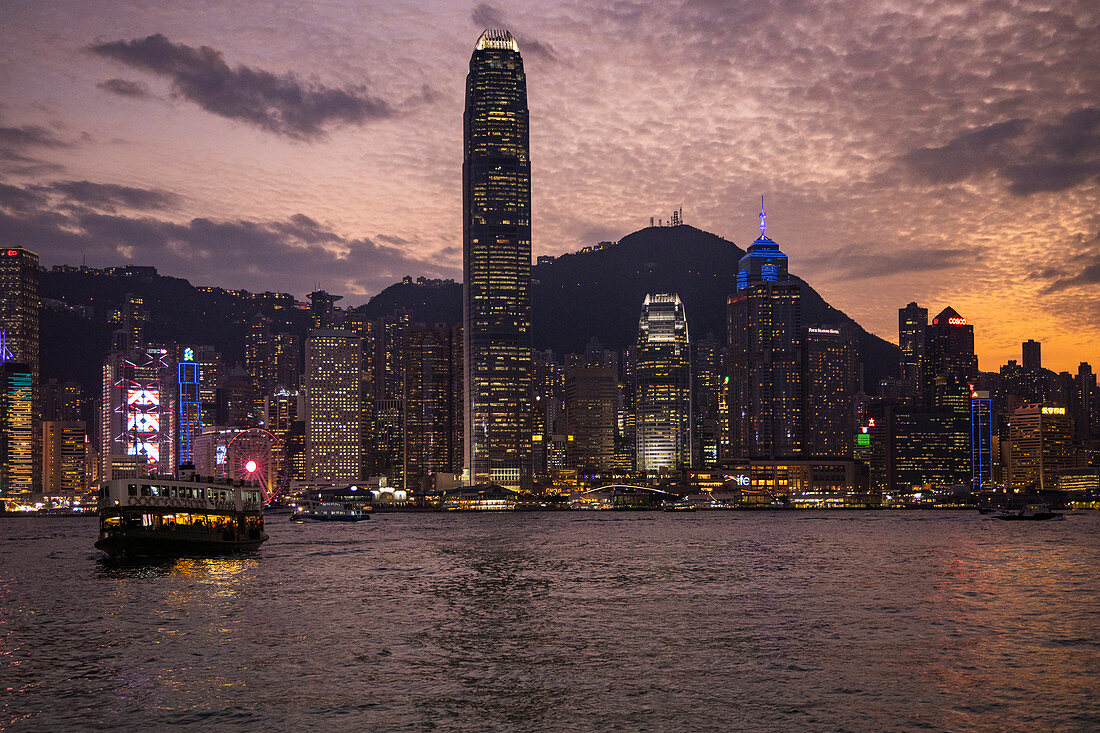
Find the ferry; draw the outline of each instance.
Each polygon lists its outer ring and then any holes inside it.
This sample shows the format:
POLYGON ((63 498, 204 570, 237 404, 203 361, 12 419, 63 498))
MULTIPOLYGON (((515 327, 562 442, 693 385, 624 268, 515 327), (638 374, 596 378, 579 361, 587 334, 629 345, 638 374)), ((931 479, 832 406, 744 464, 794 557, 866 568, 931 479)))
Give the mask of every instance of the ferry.
POLYGON ((338 522, 356 522, 370 519, 369 509, 352 503, 329 502, 306 500, 297 504, 290 521, 299 522, 319 522, 323 521, 338 522))
POLYGON ((264 530, 263 497, 261 488, 234 481, 194 476, 180 479, 158 478, 128 478, 111 480, 102 484, 99 491, 100 534, 95 546, 113 558, 130 557, 219 555, 255 551, 268 537, 264 530))

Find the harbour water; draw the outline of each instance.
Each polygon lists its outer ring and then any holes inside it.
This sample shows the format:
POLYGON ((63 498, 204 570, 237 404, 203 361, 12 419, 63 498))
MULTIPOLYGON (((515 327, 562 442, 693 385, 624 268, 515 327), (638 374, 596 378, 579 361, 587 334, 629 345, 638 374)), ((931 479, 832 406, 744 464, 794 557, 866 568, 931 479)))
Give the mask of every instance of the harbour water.
POLYGON ((171 723, 207 730, 926 730, 1097 730, 1100 726, 1100 512, 1077 514, 1056 522, 997 522, 970 512, 800 512, 388 514, 360 524, 298 525, 278 516, 268 518, 269 541, 252 556, 116 565, 94 550, 94 518, 0 519, 0 727, 12 730, 150 729, 171 723))

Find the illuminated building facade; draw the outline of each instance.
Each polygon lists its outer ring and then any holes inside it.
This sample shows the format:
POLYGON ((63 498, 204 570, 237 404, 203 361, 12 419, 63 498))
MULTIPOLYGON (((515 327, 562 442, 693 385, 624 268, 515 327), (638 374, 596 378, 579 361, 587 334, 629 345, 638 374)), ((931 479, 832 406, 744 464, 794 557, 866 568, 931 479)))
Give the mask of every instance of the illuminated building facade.
POLYGON ((953 309, 948 307, 935 317, 926 329, 925 348, 921 363, 922 393, 929 406, 961 414, 969 414, 971 385, 975 384, 978 376, 978 362, 974 350, 974 328, 953 309))
POLYGON ((78 495, 87 489, 85 478, 86 439, 86 424, 82 421, 43 421, 41 425, 42 430, 43 474, 42 491, 48 495, 78 495))
POLYGON ((347 331, 319 329, 312 331, 306 342, 306 415, 307 427, 305 439, 307 477, 309 481, 340 483, 357 481, 360 477, 360 378, 361 344, 358 337, 347 331))
POLYGON ((856 389, 856 359, 854 346, 849 332, 844 328, 829 326, 811 326, 806 329, 804 344, 804 408, 803 412, 805 429, 804 452, 811 457, 851 457, 854 426, 853 400, 856 389))
POLYGON ((694 352, 693 365, 693 392, 694 400, 693 411, 694 423, 693 430, 694 444, 692 465, 698 468, 717 468, 720 464, 722 437, 725 431, 721 427, 719 419, 720 404, 724 402, 722 395, 724 388, 722 369, 724 359, 721 344, 709 333, 705 338, 697 340, 693 345, 694 352))
POLYGON ((900 374, 901 378, 919 385, 920 379, 920 368, 924 349, 925 333, 928 323, 928 312, 927 308, 920 307, 916 302, 912 302, 903 308, 899 309, 899 343, 901 351, 901 363, 900 374))
POLYGON ((1009 475, 1008 488, 1015 491, 1056 489, 1058 485, 1058 476, 1060 472, 1073 466, 1071 419, 1065 407, 1053 405, 1035 403, 1017 408, 1010 417, 1009 430, 1009 475))
POLYGON ((11 355, 8 360, 29 364, 32 375, 32 382, 36 387, 39 382, 39 263, 37 254, 22 248, 0 249, 0 327, 4 332, 4 344, 11 355))
POLYGON ((634 364, 634 385, 636 470, 640 472, 657 472, 663 469, 679 469, 691 466, 691 372, 689 335, 684 306, 677 294, 646 294, 642 307, 634 364))
POLYGON ((597 472, 609 470, 614 463, 617 413, 619 392, 616 369, 578 367, 565 371, 565 400, 566 432, 573 440, 567 440, 567 465, 582 472, 597 472))
POLYGON ((404 467, 402 481, 397 486, 411 492, 426 487, 426 480, 435 473, 453 474, 461 464, 461 403, 453 398, 461 392, 461 373, 462 369, 460 329, 441 326, 436 328, 412 327, 406 334, 404 350, 404 414, 403 445, 404 467))
POLYGON ((472 483, 492 482, 509 487, 530 487, 532 437, 530 395, 532 364, 530 322, 531 216, 529 122, 523 64, 516 41, 508 31, 486 30, 477 41, 467 76, 464 121, 463 202, 463 310, 465 374, 464 437, 465 470, 472 483))
POLYGON ((992 402, 989 391, 977 391, 972 393, 971 406, 971 491, 990 491, 994 489, 993 463, 993 417, 992 402))
POLYGON ((766 216, 762 206, 760 234, 739 262, 736 293, 728 300, 729 457, 734 459, 794 457, 803 454, 803 420, 801 292, 799 283, 789 277, 787 257, 775 242, 765 236, 766 216))
POLYGON ((885 407, 885 419, 882 426, 884 435, 885 490, 895 498, 909 496, 928 490, 940 490, 952 487, 968 487, 971 479, 970 415, 944 411, 919 411, 889 407, 885 407))
POLYGON ((180 464, 195 464, 194 443, 196 434, 201 432, 202 419, 200 387, 200 367, 194 360, 194 351, 185 347, 182 358, 177 365, 179 460, 180 464))
POLYGON ((35 478, 35 454, 33 372, 30 364, 10 360, 0 363, 0 492, 31 492, 38 488, 35 478))
POLYGON ((111 456, 139 457, 150 474, 172 475, 176 467, 175 414, 175 395, 173 387, 176 375, 169 367, 168 351, 163 348, 151 347, 135 351, 114 351, 109 353, 103 367, 103 391, 100 416, 100 453, 104 466, 103 476, 106 481, 116 477, 107 473, 107 466, 115 463, 122 465, 125 461, 108 461, 111 456))

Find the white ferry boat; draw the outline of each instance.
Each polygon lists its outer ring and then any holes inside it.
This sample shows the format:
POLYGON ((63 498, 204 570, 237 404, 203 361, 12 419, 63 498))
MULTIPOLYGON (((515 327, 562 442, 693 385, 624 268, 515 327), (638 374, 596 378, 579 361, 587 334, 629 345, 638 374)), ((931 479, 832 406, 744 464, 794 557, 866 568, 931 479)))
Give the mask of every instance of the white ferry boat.
POLYGON ((100 534, 95 546, 112 557, 215 555, 254 551, 268 538, 264 530, 262 491, 258 487, 222 480, 217 481, 196 476, 190 479, 146 478, 115 479, 102 484, 99 491, 100 534))

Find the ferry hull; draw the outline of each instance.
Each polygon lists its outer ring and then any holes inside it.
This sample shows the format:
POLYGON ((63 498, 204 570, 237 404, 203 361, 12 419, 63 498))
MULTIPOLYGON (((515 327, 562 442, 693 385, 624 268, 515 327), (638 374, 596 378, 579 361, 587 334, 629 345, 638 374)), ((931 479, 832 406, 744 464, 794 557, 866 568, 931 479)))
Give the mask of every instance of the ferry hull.
POLYGON ((139 535, 135 533, 99 539, 94 546, 113 558, 223 556, 257 551, 264 540, 268 539, 266 535, 259 539, 235 540, 222 540, 157 536, 149 534, 139 535))

